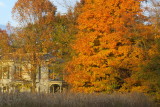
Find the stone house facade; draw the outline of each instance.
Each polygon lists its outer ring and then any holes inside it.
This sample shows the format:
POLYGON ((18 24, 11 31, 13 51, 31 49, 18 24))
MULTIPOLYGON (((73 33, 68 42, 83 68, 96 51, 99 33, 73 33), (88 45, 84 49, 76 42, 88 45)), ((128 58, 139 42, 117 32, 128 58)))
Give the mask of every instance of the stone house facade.
MULTIPOLYGON (((31 92, 32 81, 31 78, 29 69, 31 65, 32 64, 27 63, 25 64, 20 63, 9 60, 4 60, 0 62, 0 92, 4 93, 5 92, 9 92, 7 93, 14 92, 31 92)), ((63 76, 57 75, 54 72, 47 64, 43 64, 37 67, 36 78, 36 92, 53 93, 57 92, 61 92, 65 90, 66 90, 67 85, 65 81, 63 80, 63 76)))

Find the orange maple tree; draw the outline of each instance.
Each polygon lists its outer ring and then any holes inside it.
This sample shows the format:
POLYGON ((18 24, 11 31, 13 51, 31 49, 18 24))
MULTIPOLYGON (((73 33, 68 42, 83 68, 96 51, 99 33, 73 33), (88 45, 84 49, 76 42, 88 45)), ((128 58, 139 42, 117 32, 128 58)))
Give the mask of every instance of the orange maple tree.
POLYGON ((73 49, 77 52, 77 56, 73 57, 72 61, 69 62, 66 68, 68 75, 66 79, 72 86, 73 91, 88 92, 112 92, 116 90, 120 90, 123 86, 123 85, 128 83, 133 80, 135 84, 137 82, 130 78, 133 72, 137 70, 138 66, 145 58, 145 45, 143 42, 143 38, 148 38, 149 32, 146 31, 151 29, 150 27, 144 24, 145 17, 142 14, 142 9, 140 8, 142 0, 83 0, 84 5, 82 11, 78 19, 78 24, 79 32, 77 35, 77 39, 73 45, 73 49))

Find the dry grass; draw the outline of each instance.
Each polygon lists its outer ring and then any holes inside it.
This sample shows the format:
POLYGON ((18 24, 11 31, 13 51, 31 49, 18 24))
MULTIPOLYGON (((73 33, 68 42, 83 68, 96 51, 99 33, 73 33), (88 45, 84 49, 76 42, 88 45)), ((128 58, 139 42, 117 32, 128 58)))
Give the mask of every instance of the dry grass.
POLYGON ((5 94, 0 94, 0 107, 152 107, 153 105, 145 95, 139 93, 123 94, 116 94, 116 93, 111 95, 103 94, 98 95, 94 94, 78 94, 68 93, 50 94, 41 94, 21 93, 13 93, 7 94, 7 93, 5 94))

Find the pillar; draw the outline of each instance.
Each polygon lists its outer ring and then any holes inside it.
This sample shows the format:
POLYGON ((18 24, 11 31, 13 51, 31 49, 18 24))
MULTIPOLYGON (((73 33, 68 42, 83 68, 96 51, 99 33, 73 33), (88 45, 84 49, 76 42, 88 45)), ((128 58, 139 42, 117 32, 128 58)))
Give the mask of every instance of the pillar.
POLYGON ((62 91, 62 85, 60 85, 60 94, 62 91))

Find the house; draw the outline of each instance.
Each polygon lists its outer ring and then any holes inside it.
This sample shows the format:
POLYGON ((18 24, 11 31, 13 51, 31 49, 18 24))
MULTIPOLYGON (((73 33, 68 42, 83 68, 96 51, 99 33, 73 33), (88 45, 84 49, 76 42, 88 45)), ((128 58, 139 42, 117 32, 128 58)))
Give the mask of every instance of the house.
MULTIPOLYGON (((29 63, 30 62, 25 60, 17 61, 13 60, 13 58, 11 58, 7 60, 1 60, 0 63, 0 92, 4 93, 5 92, 31 92, 31 88, 32 84, 31 75, 30 69, 32 65, 29 63)), ((51 69, 52 64, 48 64, 47 61, 48 61, 47 58, 46 59, 44 54, 43 59, 45 59, 42 64, 38 64, 40 65, 36 68, 36 92, 53 93, 57 92, 61 92, 65 90, 67 86, 66 82, 63 79, 63 75, 59 73, 60 74, 54 73, 56 72, 52 69, 51 69)))

